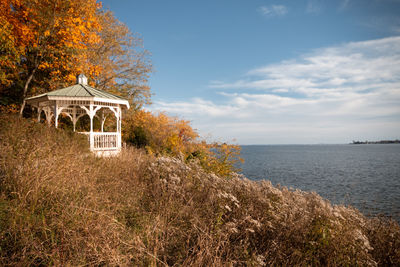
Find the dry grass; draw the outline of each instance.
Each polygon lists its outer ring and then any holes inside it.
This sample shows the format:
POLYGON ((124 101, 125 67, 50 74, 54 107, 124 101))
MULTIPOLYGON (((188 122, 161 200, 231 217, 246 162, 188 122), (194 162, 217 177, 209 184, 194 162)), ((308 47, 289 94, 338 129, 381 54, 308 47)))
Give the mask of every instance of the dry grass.
POLYGON ((400 229, 398 223, 382 218, 367 219, 356 210, 342 206, 334 206, 316 194, 273 187, 269 182, 256 183, 239 177, 227 180, 205 172, 194 162, 188 165, 174 158, 154 158, 139 150, 129 148, 116 158, 95 158, 87 150, 86 138, 13 117, 0 115, 0 265, 127 265, 140 266, 191 265, 195 266, 246 265, 254 266, 273 265, 322 265, 326 266, 349 265, 400 265, 400 229))

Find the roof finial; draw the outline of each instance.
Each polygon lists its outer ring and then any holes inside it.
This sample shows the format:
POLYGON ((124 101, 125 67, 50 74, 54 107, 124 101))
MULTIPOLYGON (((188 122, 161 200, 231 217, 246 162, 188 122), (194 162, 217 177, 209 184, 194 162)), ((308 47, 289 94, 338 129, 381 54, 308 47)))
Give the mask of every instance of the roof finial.
POLYGON ((77 84, 87 85, 87 77, 83 74, 79 74, 77 77, 77 84))

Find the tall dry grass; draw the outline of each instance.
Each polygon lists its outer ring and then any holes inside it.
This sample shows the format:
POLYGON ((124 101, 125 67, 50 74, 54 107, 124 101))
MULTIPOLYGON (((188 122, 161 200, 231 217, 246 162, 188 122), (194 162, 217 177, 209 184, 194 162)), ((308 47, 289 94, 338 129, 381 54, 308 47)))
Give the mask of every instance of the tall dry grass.
POLYGON ((247 265, 254 266, 277 265, 310 265, 321 266, 356 265, 370 266, 383 265, 400 265, 400 228, 396 222, 383 218, 366 218, 355 209, 342 206, 334 206, 316 194, 274 187, 268 182, 255 183, 237 175, 232 179, 225 179, 203 171, 196 162, 186 164, 177 159, 152 157, 140 150, 127 149, 117 158, 97 158, 91 155, 84 137, 11 116, 0 115, 0 265, 107 265, 158 266, 175 265, 194 266, 247 265))

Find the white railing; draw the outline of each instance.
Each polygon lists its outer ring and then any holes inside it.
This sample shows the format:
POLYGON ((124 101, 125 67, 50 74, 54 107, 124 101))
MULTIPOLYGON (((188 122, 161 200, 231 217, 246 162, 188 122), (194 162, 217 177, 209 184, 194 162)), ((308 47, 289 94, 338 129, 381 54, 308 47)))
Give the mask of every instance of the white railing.
POLYGON ((88 132, 81 132, 79 133, 87 135, 90 143, 91 150, 107 150, 120 149, 121 147, 120 137, 120 133, 116 132, 93 132, 92 135, 88 132))
POLYGON ((118 140, 119 134, 117 133, 99 133, 95 132, 97 133, 93 133, 94 142, 92 147, 96 150, 100 150, 117 149, 121 147, 118 144, 118 140))

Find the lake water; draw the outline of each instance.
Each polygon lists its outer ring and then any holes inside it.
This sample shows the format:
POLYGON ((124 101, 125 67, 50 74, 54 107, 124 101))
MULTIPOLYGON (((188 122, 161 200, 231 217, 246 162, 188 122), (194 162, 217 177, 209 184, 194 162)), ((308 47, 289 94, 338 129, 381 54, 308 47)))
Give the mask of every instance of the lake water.
POLYGON ((243 175, 252 180, 268 179, 275 185, 279 184, 286 187, 308 191, 314 191, 335 204, 352 205, 367 215, 384 214, 391 217, 400 222, 400 144, 373 144, 369 145, 266 145, 242 146, 241 156, 246 161, 241 166, 243 175))

